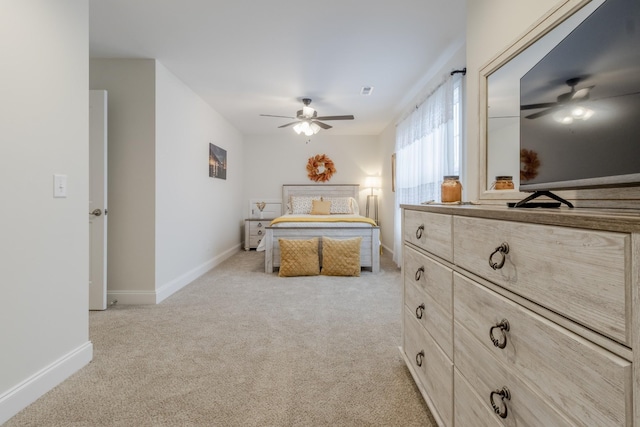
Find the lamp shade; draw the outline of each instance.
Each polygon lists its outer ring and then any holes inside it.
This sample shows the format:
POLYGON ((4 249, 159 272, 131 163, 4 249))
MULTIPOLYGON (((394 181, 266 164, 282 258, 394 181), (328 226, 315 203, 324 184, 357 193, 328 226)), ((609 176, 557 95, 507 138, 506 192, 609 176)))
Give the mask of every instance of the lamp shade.
POLYGON ((381 177, 379 176, 368 176, 365 181, 365 188, 370 188, 374 189, 377 188, 381 188, 381 177))

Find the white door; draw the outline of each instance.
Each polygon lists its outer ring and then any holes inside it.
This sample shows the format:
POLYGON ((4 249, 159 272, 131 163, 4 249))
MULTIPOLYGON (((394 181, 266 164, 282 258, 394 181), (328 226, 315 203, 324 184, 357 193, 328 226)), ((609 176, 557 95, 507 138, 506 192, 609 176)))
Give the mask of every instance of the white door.
POLYGON ((89 310, 105 310, 107 299, 107 92, 103 90, 91 90, 89 100, 90 105, 89 140, 89 234, 90 238, 89 297, 89 310))

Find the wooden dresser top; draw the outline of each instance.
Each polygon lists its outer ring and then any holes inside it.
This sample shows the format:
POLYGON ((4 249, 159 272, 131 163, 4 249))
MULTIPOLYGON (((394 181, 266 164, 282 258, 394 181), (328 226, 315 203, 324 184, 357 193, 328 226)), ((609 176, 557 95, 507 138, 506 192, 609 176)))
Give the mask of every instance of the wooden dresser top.
POLYGON ((505 206, 491 205, 447 205, 437 204, 415 205, 402 204, 401 208, 427 212, 491 219, 512 221, 598 230, 625 232, 640 232, 640 210, 634 209, 603 209, 581 208, 509 208, 505 206))

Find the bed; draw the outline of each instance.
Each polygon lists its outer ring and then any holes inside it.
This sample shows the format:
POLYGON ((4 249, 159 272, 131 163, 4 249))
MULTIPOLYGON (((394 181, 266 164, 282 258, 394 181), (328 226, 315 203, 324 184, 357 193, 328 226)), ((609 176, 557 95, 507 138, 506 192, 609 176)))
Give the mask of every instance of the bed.
MULTIPOLYGON (((265 250, 265 273, 273 273, 275 268, 279 268, 280 262, 279 238, 292 239, 306 239, 324 236, 335 239, 345 239, 357 237, 362 237, 360 252, 360 260, 361 268, 369 269, 374 273, 379 273, 380 257, 380 229, 369 219, 360 215, 358 206, 359 194, 359 185, 336 185, 317 184, 313 185, 282 185, 282 215, 265 228, 265 236, 261 242, 258 250, 265 250), (355 198, 356 213, 344 214, 339 213, 327 215, 289 214, 291 201, 296 198, 321 198, 325 200, 341 200, 345 198, 355 198)), ((322 242, 320 242, 320 255, 322 250, 322 242)))

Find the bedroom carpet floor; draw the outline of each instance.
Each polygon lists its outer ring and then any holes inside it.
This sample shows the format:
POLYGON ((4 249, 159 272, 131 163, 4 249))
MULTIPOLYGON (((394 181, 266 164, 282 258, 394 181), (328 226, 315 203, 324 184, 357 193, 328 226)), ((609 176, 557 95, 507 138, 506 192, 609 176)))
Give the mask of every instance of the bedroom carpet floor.
POLYGON ((94 345, 94 361, 7 422, 4 427, 31 426, 345 426, 436 426, 399 353, 402 303, 400 271, 387 255, 382 255, 380 274, 363 271, 359 278, 325 276, 286 278, 264 273, 264 252, 241 251, 158 305, 115 305, 103 312, 90 312, 90 339, 94 345))

